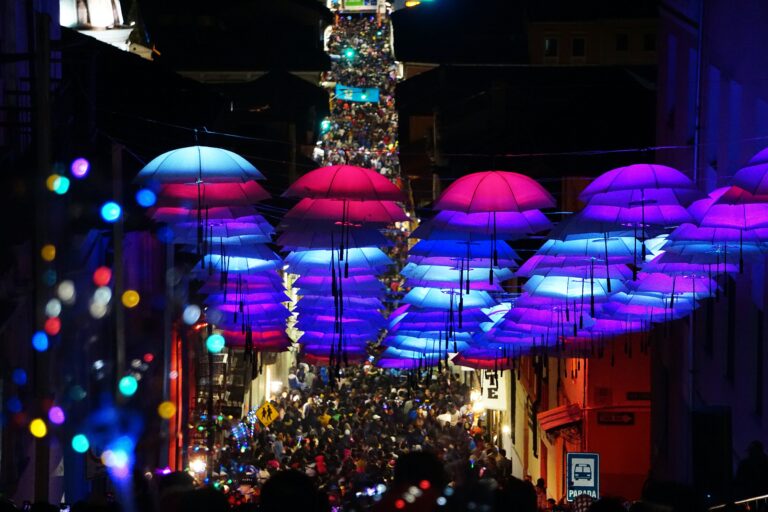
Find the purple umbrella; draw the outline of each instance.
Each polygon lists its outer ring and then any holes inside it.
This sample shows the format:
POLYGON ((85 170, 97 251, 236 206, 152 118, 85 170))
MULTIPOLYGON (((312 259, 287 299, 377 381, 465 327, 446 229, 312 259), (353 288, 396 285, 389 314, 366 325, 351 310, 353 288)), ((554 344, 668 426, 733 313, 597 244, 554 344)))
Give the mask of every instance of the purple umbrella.
POLYGON ((734 176, 732 181, 734 185, 738 186, 750 193, 756 195, 768 196, 768 148, 765 148, 752 157, 746 166, 738 171, 734 176))

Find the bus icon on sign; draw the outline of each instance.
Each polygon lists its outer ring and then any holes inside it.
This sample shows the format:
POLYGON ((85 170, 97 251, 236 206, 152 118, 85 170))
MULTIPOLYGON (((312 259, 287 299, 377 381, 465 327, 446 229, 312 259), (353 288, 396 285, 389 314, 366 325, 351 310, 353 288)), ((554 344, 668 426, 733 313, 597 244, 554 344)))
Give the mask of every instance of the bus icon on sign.
POLYGON ((587 464, 575 464, 574 471, 574 480, 585 480, 592 481, 592 470, 591 465, 587 464))

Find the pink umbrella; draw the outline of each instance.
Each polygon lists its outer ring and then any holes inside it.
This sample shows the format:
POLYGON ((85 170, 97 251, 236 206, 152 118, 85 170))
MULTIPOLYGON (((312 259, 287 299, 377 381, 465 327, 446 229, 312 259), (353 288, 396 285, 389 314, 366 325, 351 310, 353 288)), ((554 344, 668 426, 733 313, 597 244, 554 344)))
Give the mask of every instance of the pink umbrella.
POLYGON ((328 221, 342 224, 371 222, 390 223, 409 220, 400 206, 391 201, 380 201, 376 200, 366 201, 342 201, 331 199, 314 199, 304 198, 286 214, 284 218, 294 221, 328 221))
POLYGON ((372 170, 348 165, 339 165, 316 169, 306 174, 293 183, 282 197, 296 197, 320 199, 333 199, 351 201, 363 201, 367 200, 384 201, 398 201, 402 203, 405 199, 403 193, 391 182, 387 178, 372 170))
POLYGON ((539 184, 535 180, 515 172, 493 170, 473 173, 459 178, 444 191, 434 205, 435 209, 457 211, 467 213, 510 212, 520 212, 529 210, 554 207, 556 203, 553 197, 539 184))
POLYGON ((254 181, 244 182, 216 183, 202 183, 199 187, 195 184, 166 184, 161 186, 158 196, 158 206, 180 206, 190 208, 197 208, 199 204, 203 207, 230 206, 248 206, 270 198, 270 194, 260 185, 254 181))
POLYGON ((251 217, 259 214, 254 207, 240 207, 236 206, 230 207, 214 207, 201 210, 191 208, 176 206, 178 207, 158 207, 150 210, 152 219, 157 222, 166 223, 178 223, 197 222, 198 215, 209 220, 234 220, 243 217, 251 217))

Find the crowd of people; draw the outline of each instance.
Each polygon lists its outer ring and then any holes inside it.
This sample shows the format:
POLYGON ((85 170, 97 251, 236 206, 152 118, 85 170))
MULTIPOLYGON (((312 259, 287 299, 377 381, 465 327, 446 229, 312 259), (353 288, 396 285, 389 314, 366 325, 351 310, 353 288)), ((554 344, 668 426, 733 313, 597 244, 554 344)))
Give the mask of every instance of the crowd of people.
MULTIPOLYGON (((410 375, 378 369, 368 365, 346 368, 336 382, 325 373, 306 364, 293 369, 288 388, 270 401, 280 416, 266 427, 257 422, 245 445, 233 435, 224 439, 224 456, 207 482, 196 482, 190 474, 181 472, 159 475, 137 473, 130 489, 130 507, 103 496, 71 505, 71 512, 207 512, 250 511, 273 512, 431 511, 600 512, 695 512, 703 509, 689 487, 675 484, 649 482, 643 491, 644 499, 630 504, 618 498, 605 498, 595 501, 583 494, 571 504, 556 501, 548 494, 544 480, 517 479, 513 475, 513 464, 502 449, 495 446, 481 419, 472 413, 468 386, 447 369, 416 383, 410 375)), ((40 502, 23 509, 35 512, 53 512, 57 508, 40 502)), ((0 500, 0 512, 20 510, 11 503, 0 500)))
POLYGON ((374 169, 395 181, 399 176, 399 167, 397 139, 397 114, 394 104, 394 96, 397 74, 390 46, 390 25, 368 15, 338 15, 328 41, 328 51, 332 57, 332 69, 324 74, 324 82, 332 86, 339 85, 350 87, 379 89, 379 101, 354 101, 333 97, 330 117, 323 126, 322 140, 318 141, 314 154, 315 161, 323 165, 349 164, 374 169))

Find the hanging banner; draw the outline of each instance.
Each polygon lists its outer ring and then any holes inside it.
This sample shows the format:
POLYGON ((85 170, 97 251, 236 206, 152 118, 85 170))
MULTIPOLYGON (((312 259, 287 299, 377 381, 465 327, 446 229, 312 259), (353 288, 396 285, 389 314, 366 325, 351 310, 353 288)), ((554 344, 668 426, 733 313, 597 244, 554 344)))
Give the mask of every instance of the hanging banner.
POLYGON ((362 88, 347 86, 336 84, 335 93, 337 99, 356 102, 368 102, 379 103, 379 88, 362 88))
POLYGON ((508 404, 506 388, 506 379, 510 374, 510 372, 497 372, 485 370, 482 373, 482 399, 485 409, 502 411, 506 411, 508 404))

